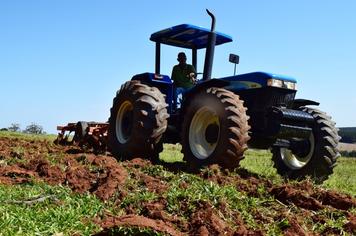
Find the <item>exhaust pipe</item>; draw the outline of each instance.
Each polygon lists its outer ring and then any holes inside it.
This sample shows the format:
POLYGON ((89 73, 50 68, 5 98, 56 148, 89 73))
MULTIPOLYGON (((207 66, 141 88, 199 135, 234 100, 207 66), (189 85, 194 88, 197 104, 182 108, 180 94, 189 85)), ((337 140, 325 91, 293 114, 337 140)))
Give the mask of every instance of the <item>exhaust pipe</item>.
POLYGON ((214 55, 214 51, 216 42, 215 23, 215 17, 207 8, 206 10, 207 12, 212 19, 211 27, 211 31, 209 32, 207 45, 205 59, 204 68, 203 79, 201 79, 205 81, 211 79, 212 70, 214 55))

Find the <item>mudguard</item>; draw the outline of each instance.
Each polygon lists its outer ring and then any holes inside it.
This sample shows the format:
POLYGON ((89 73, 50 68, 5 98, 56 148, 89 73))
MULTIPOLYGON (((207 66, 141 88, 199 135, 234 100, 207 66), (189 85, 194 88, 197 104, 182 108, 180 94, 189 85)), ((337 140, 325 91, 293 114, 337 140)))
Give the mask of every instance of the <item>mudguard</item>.
POLYGON ((158 88, 165 96, 166 94, 166 103, 168 104, 168 108, 167 108, 170 115, 172 113, 173 105, 173 89, 174 89, 172 80, 166 75, 160 75, 152 73, 141 73, 143 74, 138 74, 134 76, 133 76, 131 80, 138 80, 145 84, 158 88))
POLYGON ((191 89, 186 92, 184 97, 183 106, 185 105, 187 101, 189 101, 192 96, 202 90, 212 87, 220 87, 218 88, 229 86, 231 82, 218 79, 212 79, 206 81, 200 82, 197 84, 191 89))
POLYGON ((200 82, 191 89, 186 92, 184 97, 183 106, 185 106, 187 102, 189 102, 192 96, 198 93, 202 90, 213 87, 224 88, 227 90, 231 91, 236 92, 250 88, 246 84, 240 83, 238 82, 240 81, 232 81, 221 79, 213 79, 209 80, 200 82))
POLYGON ((304 99, 296 99, 292 101, 288 106, 289 108, 294 109, 300 108, 300 107, 309 105, 313 105, 317 106, 321 103, 315 101, 304 99))

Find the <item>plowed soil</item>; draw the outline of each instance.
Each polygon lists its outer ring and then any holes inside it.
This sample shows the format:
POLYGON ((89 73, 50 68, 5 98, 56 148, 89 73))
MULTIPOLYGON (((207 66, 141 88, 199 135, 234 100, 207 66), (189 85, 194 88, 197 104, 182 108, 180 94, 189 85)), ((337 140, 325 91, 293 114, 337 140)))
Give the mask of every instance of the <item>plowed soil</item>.
MULTIPOLYGON (((257 210, 252 213, 254 222, 262 227, 251 226, 242 216, 240 212, 231 210, 226 202, 220 202, 217 207, 206 201, 200 201, 193 210, 188 207, 182 198, 181 208, 185 212, 178 214, 174 214, 169 210, 170 204, 165 194, 169 186, 169 180, 158 175, 148 173, 142 170, 153 165, 148 161, 137 158, 130 161, 119 162, 110 155, 95 155, 91 153, 84 153, 76 147, 69 147, 57 146, 48 141, 31 141, 14 138, 8 138, 0 137, 0 184, 13 185, 27 183, 33 181, 43 181, 52 185, 62 184, 67 186, 75 192, 82 193, 88 192, 94 194, 103 201, 114 201, 118 205, 123 204, 123 199, 134 189, 138 186, 144 186, 148 191, 158 195, 158 199, 140 203, 140 209, 134 207, 130 204, 126 204, 119 215, 104 212, 93 221, 101 227, 103 231, 96 235, 107 235, 116 227, 126 227, 147 228, 168 235, 266 235, 268 230, 263 227, 277 221, 281 222, 281 233, 285 235, 337 235, 346 232, 350 234, 356 234, 356 216, 349 211, 356 206, 356 198, 348 195, 320 188, 307 181, 294 184, 286 183, 275 185, 269 180, 242 169, 233 174, 214 165, 196 175, 197 178, 217 184, 221 186, 232 185, 240 192, 251 198, 261 198, 272 197, 272 202, 265 201, 270 211, 266 212, 257 210), (345 218, 341 228, 326 228, 318 233, 313 232, 313 223, 324 224, 328 219, 324 213, 325 209, 329 212, 335 212, 345 218), (267 191, 261 193, 261 187, 267 191), (309 223, 305 223, 305 219, 309 219, 309 223), (287 222, 284 227, 282 222, 287 222)), ((179 184, 182 189, 187 188, 190 184, 183 181, 179 184)))
POLYGON ((113 157, 107 156, 96 156, 92 154, 68 154, 71 153, 80 153, 81 151, 71 147, 56 146, 47 141, 29 141, 17 139, 0 138, 0 159, 8 165, 0 165, 0 183, 5 184, 18 184, 32 181, 32 179, 40 179, 50 184, 64 184, 69 186, 73 191, 81 193, 88 192, 95 194, 99 199, 108 200, 125 181, 127 177, 127 170, 117 162, 113 157), (52 163, 49 161, 51 154, 57 157, 52 163))

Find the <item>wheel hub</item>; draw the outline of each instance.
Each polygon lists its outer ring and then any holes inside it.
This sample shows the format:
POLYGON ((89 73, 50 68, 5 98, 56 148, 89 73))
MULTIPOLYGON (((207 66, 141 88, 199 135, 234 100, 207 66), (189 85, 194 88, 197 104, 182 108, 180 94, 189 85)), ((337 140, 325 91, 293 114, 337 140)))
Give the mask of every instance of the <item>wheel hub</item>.
POLYGON ((205 136, 206 141, 210 144, 216 143, 218 139, 219 131, 219 126, 215 123, 213 124, 209 124, 207 128, 206 127, 205 136))
POLYGON ((132 128, 133 122, 132 124, 133 116, 133 106, 131 102, 130 101, 126 101, 121 104, 116 117, 116 136, 119 142, 122 143, 126 143, 130 137, 131 136, 132 128))
POLYGON ((302 168, 309 163, 314 153, 315 140, 313 134, 311 134, 308 140, 291 141, 291 149, 283 148, 280 149, 281 157, 283 161, 288 168, 295 170, 301 169, 302 168))
POLYGON ((192 119, 189 130, 189 143, 191 151, 196 158, 203 160, 208 158, 214 151, 217 145, 219 139, 220 131, 220 126, 219 119, 215 111, 213 111, 209 106, 204 106, 197 110, 192 119))

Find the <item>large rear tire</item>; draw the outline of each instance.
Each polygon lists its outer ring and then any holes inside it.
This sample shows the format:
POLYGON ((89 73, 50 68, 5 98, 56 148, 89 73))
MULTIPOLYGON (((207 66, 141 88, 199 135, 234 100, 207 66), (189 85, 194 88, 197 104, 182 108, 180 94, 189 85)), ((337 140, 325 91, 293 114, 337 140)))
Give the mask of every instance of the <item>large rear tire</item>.
POLYGON ((274 148, 272 149, 274 165, 280 175, 293 179, 302 179, 309 175, 315 182, 320 183, 327 179, 333 172, 333 169, 336 165, 337 159, 340 155, 337 148, 340 139, 335 124, 327 114, 317 109, 306 107, 299 108, 308 113, 314 117, 314 124, 312 128, 312 133, 308 141, 308 145, 303 146, 308 150, 298 150, 299 154, 294 151, 284 148, 274 148))
POLYGON ((133 80, 123 84, 114 99, 109 120, 108 145, 109 149, 114 156, 119 159, 128 159, 136 157, 147 158, 157 157, 159 152, 162 150, 160 140, 167 127, 167 119, 169 116, 166 109, 167 105, 163 94, 157 88, 149 86, 138 81, 133 80))
POLYGON ((243 105, 243 101, 239 99, 239 96, 225 89, 212 87, 200 92, 192 97, 184 111, 185 116, 182 127, 182 151, 188 166, 188 169, 194 171, 205 165, 214 164, 218 164, 224 168, 232 169, 238 166, 243 157, 244 152, 247 148, 247 142, 250 138, 248 134, 249 127, 248 122, 248 117, 246 114, 246 109, 243 105))

